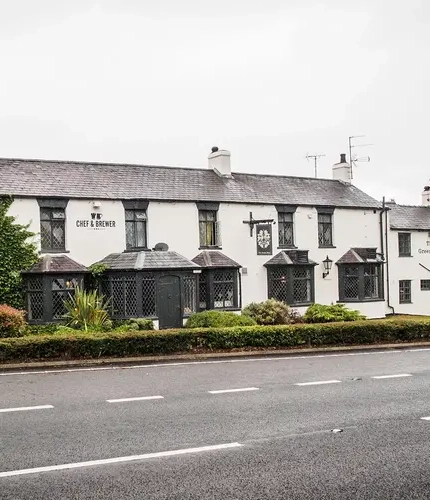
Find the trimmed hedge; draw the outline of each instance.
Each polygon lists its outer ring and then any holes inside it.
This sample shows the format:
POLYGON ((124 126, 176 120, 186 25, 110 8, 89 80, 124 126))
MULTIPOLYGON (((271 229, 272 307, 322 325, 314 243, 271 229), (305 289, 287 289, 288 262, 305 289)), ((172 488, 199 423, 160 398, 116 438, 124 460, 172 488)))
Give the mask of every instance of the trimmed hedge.
POLYGON ((145 355, 157 355, 186 352, 263 348, 291 348, 305 346, 356 345, 389 342, 401 342, 430 340, 430 318, 426 319, 411 320, 371 320, 342 323, 308 324, 199 329, 182 329, 178 330, 92 333, 78 332, 74 334, 61 333, 53 335, 31 335, 23 337, 0 339, 0 361, 54 359, 75 359, 145 355))
POLYGON ((257 324, 250 316, 235 314, 234 312, 209 310, 193 314, 188 318, 185 327, 188 328, 212 328, 244 326, 252 326, 257 324))

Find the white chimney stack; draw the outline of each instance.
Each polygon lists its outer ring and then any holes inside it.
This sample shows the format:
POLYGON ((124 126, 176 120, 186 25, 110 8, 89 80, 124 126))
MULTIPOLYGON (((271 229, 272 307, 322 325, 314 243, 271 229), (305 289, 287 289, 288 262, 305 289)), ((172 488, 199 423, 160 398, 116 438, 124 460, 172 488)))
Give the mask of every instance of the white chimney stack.
POLYGON ((347 183, 351 184, 351 168, 350 164, 346 160, 346 154, 340 154, 340 162, 333 165, 332 170, 332 176, 334 180, 338 180, 347 183))
POLYGON ((208 167, 213 170, 221 177, 231 177, 231 171, 230 152, 226 150, 219 150, 218 147, 212 147, 212 150, 208 157, 208 167))
POLYGON ((430 186, 428 185, 427 184, 424 188, 422 195, 422 205, 428 207, 430 206, 430 186))

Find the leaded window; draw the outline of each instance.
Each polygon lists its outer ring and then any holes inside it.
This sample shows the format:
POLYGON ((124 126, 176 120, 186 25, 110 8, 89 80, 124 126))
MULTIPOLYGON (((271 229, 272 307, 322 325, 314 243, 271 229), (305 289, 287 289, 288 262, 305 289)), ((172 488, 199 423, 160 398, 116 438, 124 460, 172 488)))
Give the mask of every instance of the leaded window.
POLYGON ((65 251, 65 210, 62 208, 50 208, 40 207, 40 221, 41 243, 41 252, 60 251, 65 251))
POLYGON ((156 291, 155 276, 150 273, 146 273, 142 275, 142 317, 156 317, 156 291))
POLYGON ((199 210, 199 229, 200 247, 204 248, 209 247, 217 247, 221 246, 219 221, 218 223, 217 218, 217 210, 199 210))
POLYGON ((146 210, 138 209, 126 209, 125 212, 126 244, 126 249, 138 249, 147 248, 147 215, 146 210))
POLYGON ((412 302, 411 297, 411 280, 400 280, 399 283, 399 303, 410 303, 412 302))
POLYGON ((383 290, 382 265, 374 263, 364 263, 360 264, 343 265, 339 266, 339 299, 342 301, 359 301, 378 300, 383 299, 383 290))
POLYGON ((184 315, 188 315, 196 312, 196 280, 194 276, 185 276, 182 281, 183 287, 183 303, 184 315))
POLYGON ((412 256, 411 255, 411 233, 398 233, 398 238, 399 256, 404 257, 412 256))
POLYGON ((52 315, 53 319, 58 320, 63 319, 67 311, 65 305, 65 301, 69 300, 74 295, 75 289, 78 284, 77 280, 73 278, 56 277, 52 279, 51 283, 52 299, 52 315))
POLYGON ((44 314, 44 304, 43 281, 43 276, 32 276, 26 279, 27 299, 27 305, 28 319, 30 322, 43 320, 44 314))
POLYGON ((422 281, 421 279, 420 286, 422 291, 429 291, 430 289, 430 279, 423 279, 422 281))
POLYGON ((279 246, 282 247, 289 247, 294 246, 294 213, 288 213, 278 212, 278 224, 279 246))
POLYGON ((238 269, 212 269, 208 270, 203 270, 199 277, 199 310, 220 309, 236 309, 240 307, 240 299, 239 295, 240 287, 240 277, 238 269))
POLYGON ((268 267, 268 297, 293 305, 308 304, 314 301, 314 266, 292 266, 278 266, 268 267))
POLYGON ((318 242, 320 247, 329 247, 333 246, 333 226, 332 217, 333 217, 331 213, 318 213, 318 242))

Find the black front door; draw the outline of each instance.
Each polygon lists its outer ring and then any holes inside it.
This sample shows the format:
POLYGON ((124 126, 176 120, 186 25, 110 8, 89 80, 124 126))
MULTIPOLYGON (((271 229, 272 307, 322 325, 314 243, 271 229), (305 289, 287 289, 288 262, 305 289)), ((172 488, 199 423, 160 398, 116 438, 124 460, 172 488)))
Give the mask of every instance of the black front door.
POLYGON ((180 293, 180 277, 167 275, 159 277, 158 286, 158 306, 159 328, 175 328, 182 327, 182 319, 180 293))

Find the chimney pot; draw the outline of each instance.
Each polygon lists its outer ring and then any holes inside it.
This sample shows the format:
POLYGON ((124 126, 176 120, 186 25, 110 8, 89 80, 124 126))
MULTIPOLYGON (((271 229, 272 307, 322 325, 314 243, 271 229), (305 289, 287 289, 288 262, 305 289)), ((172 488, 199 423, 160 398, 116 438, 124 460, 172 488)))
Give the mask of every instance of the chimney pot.
POLYGON ((346 154, 340 154, 340 163, 346 163, 346 154))
POLYGON ((218 151, 220 149, 216 146, 214 146, 211 148, 211 152, 214 153, 218 151))

